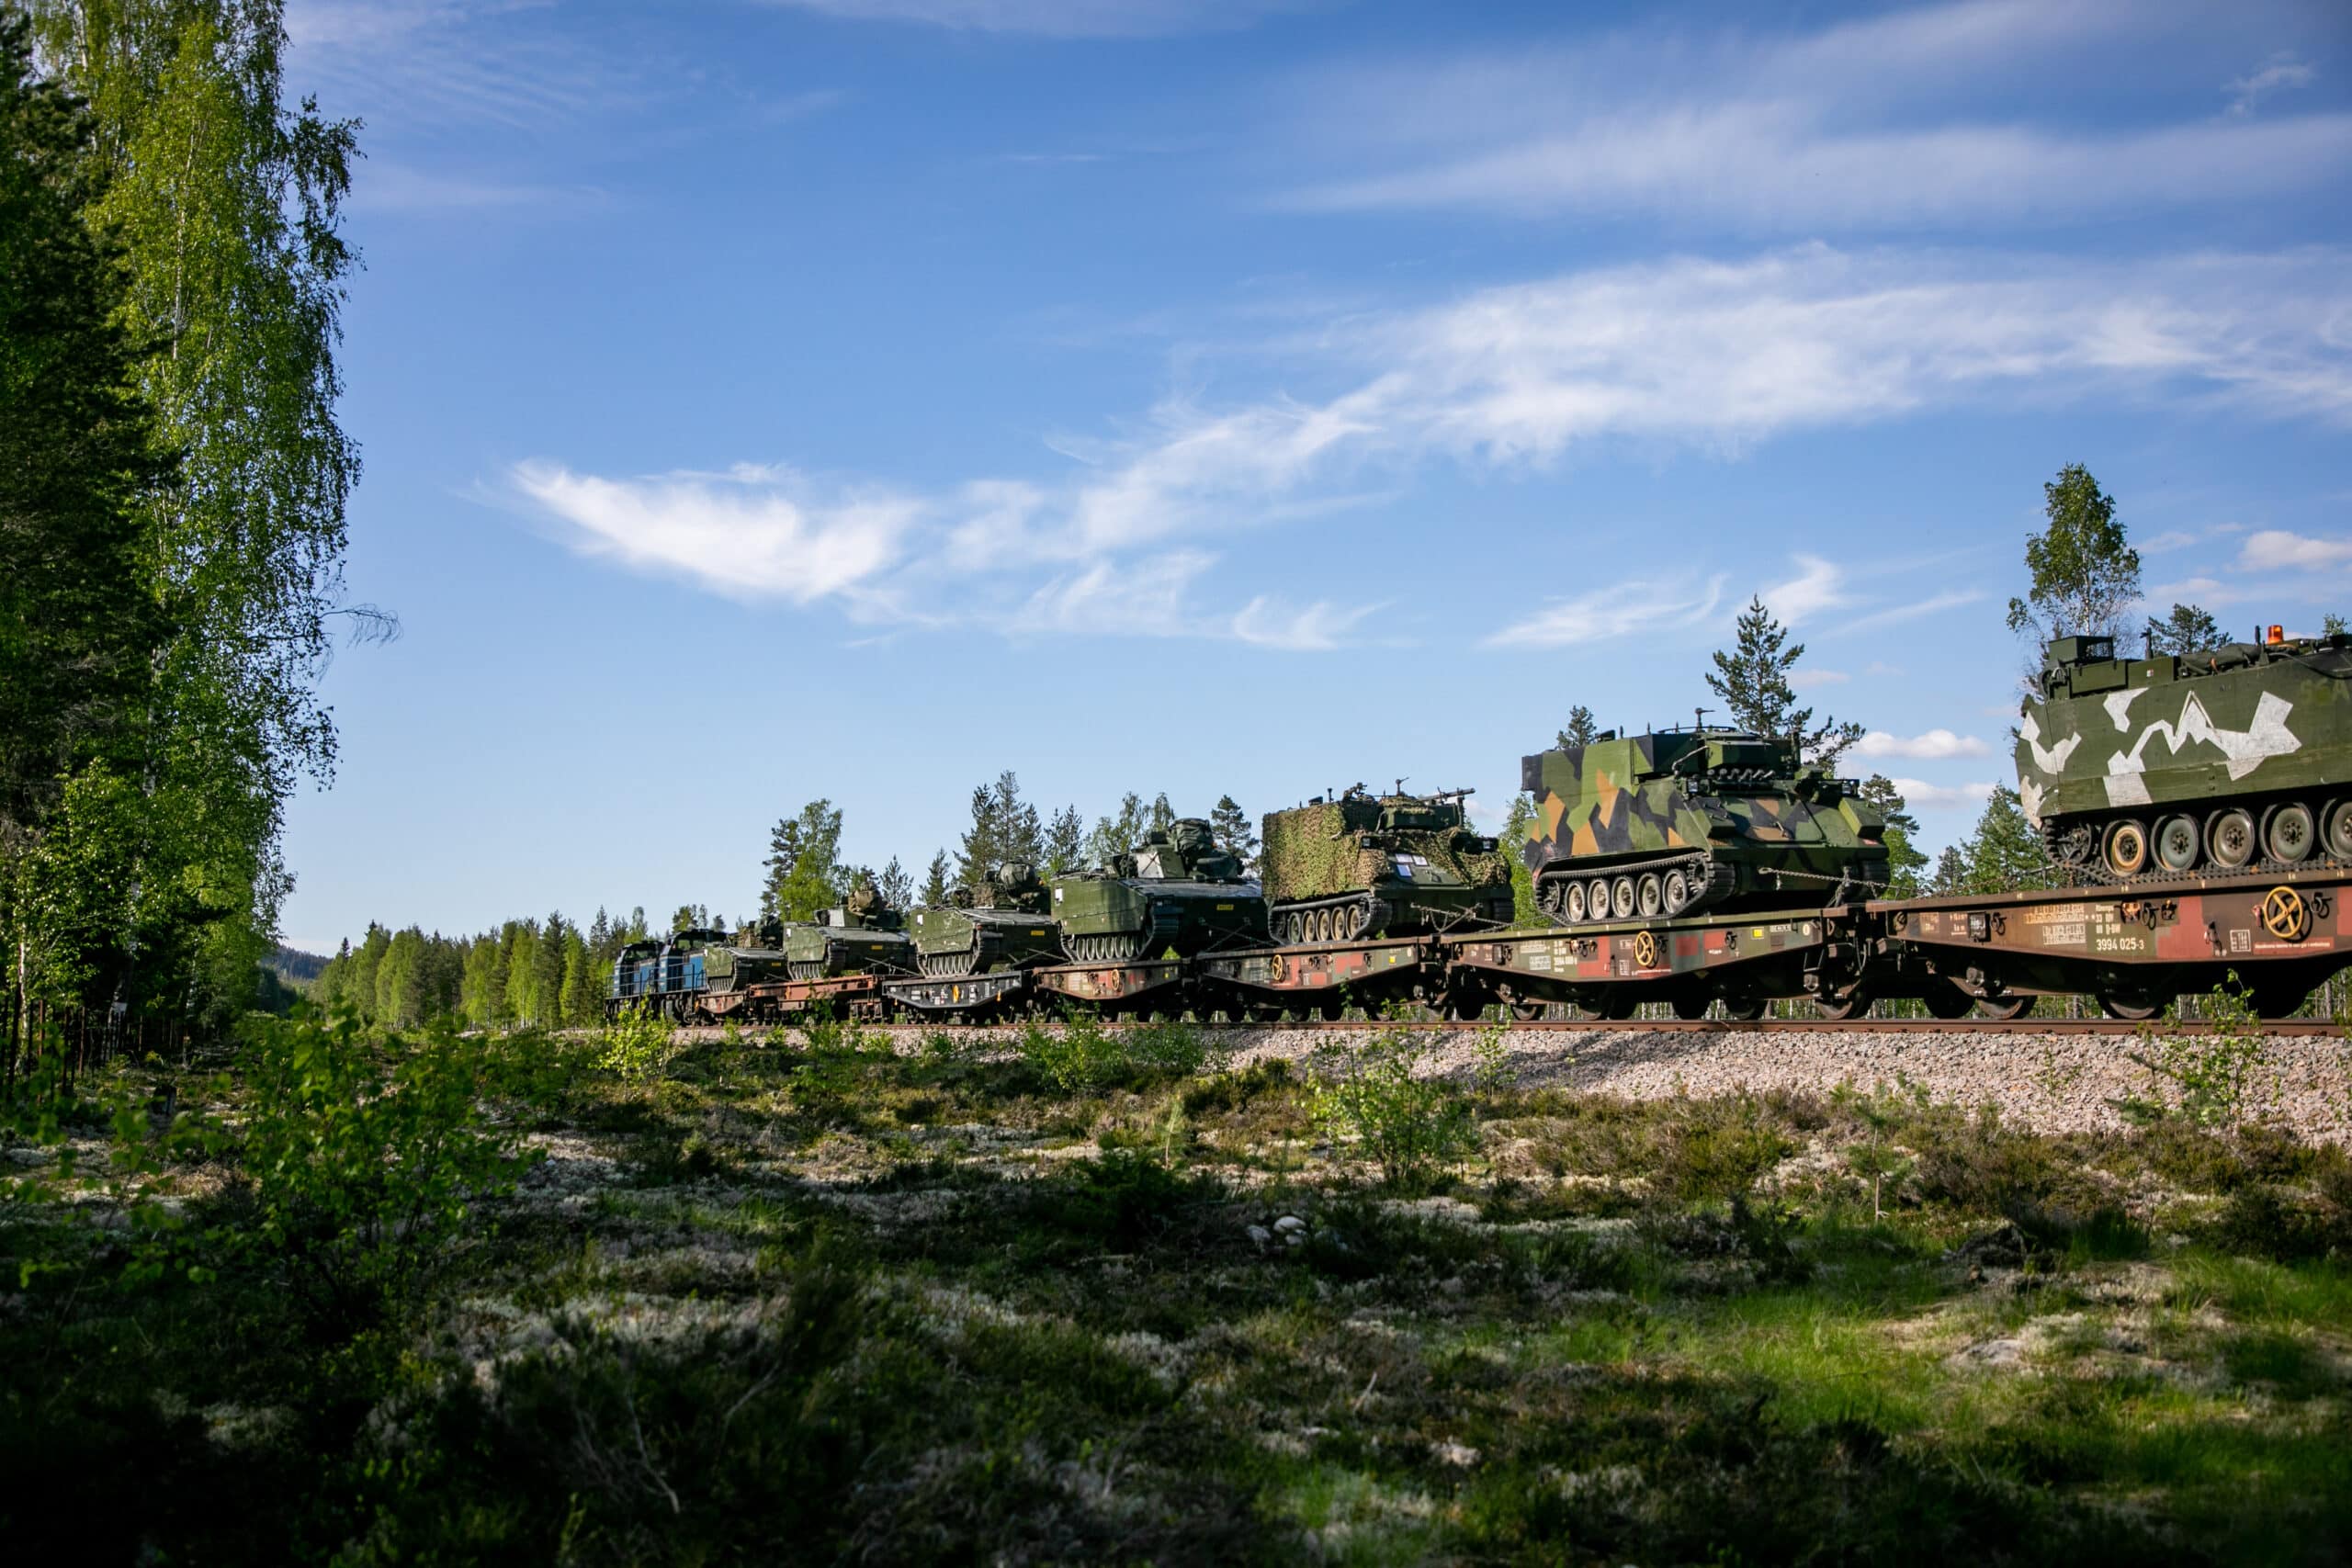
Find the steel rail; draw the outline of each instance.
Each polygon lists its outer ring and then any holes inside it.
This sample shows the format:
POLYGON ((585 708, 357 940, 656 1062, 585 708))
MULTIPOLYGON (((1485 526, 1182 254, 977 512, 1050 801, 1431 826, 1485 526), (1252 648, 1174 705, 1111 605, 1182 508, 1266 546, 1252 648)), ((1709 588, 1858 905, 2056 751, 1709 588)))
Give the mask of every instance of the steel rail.
MULTIPOLYGON (((1419 1020, 1311 1020, 1263 1022, 1196 1023, 1191 1026, 1226 1034, 1265 1034, 1303 1032, 1359 1032, 1388 1028, 1452 1032, 1500 1029, 1506 1032, 1809 1033, 1990 1034, 2134 1037, 2144 1031, 2167 1035, 2212 1033, 2215 1026, 2209 1021, 2190 1020, 2169 1024, 2102 1019, 1939 1020, 1907 1019, 1767 1019, 1747 1021, 1714 1020, 1537 1020, 1533 1021, 1419 1020)), ((2346 1026, 2326 1020, 2265 1020, 2256 1026, 2264 1035, 2294 1038, 2352 1037, 2346 1026)), ((1033 1022, 954 1023, 945 1020, 900 1019, 865 1027, 933 1030, 944 1027, 1012 1034, 1033 1022)), ((1107 1032, 1134 1028, 1165 1027, 1137 1021, 1102 1020, 1107 1032)))

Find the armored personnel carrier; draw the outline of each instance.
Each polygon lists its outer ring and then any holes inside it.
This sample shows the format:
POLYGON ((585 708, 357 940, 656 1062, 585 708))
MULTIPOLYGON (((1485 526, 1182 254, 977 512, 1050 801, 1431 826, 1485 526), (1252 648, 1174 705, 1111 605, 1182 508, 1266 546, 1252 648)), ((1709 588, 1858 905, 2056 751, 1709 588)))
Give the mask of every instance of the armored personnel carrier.
POLYGON ((1619 738, 1606 733, 1588 745, 1549 750, 1522 759, 1522 786, 1534 795, 1536 814, 1524 852, 1539 906, 1555 924, 1673 917, 1707 910, 1825 905, 1877 896, 1891 874, 1882 817, 1853 787, 1818 765, 1802 764, 1790 739, 1719 728, 1693 728, 1619 738))
POLYGON ((1258 884, 1247 878, 1237 857, 1217 847, 1206 820, 1183 818, 1164 830, 1154 829, 1132 853, 1116 854, 1108 865, 1052 879, 1052 906, 1069 958, 1076 963, 1112 963, 1159 956, 1170 950, 1184 957, 1210 949, 1263 943, 1267 935, 1265 905, 1258 884))
POLYGON ((1050 897, 1034 865, 1021 861, 994 866, 980 889, 955 888, 947 904, 916 910, 911 917, 911 933, 922 972, 928 976, 954 976, 997 972, 1060 962, 1059 937, 1049 911, 1050 897))
POLYGON ((2151 874, 2220 873, 2295 865, 2317 855, 2352 861, 2352 637, 2288 638, 2275 626, 2264 640, 2191 654, 2119 659, 2112 637, 2069 637, 2049 642, 2034 691, 2021 705, 2016 761, 2021 805, 2058 864, 2085 881, 2116 881, 2151 874))
MULTIPOLYGON (((787 978, 787 957, 782 950, 723 938, 702 948, 703 970, 707 990, 718 995, 729 995, 753 985, 787 978)), ((779 927, 775 934, 782 939, 779 927)))
POLYGON ((1261 823, 1263 889, 1273 939, 1282 943, 1318 942, 1439 930, 1469 920, 1508 923, 1513 903, 1510 861, 1493 838, 1478 835, 1465 823, 1464 789, 1425 797, 1404 795, 1400 783, 1396 793, 1374 797, 1361 783, 1337 797, 1265 815, 1261 823))
POLYGON ((900 914, 886 906, 873 886, 862 883, 849 894, 842 906, 820 912, 815 922, 789 922, 783 927, 781 946, 791 980, 806 980, 873 971, 915 971, 913 942, 902 930, 900 914))

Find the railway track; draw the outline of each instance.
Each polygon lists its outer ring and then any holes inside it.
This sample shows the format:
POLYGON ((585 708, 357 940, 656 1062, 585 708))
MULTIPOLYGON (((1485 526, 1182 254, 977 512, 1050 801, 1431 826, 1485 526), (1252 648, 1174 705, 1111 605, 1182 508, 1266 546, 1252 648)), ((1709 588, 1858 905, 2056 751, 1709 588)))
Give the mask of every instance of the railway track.
MULTIPOLYGON (((1498 1027, 1510 1033, 1577 1033, 1599 1032, 1736 1034, 1762 1032, 1885 1034, 1980 1034, 2134 1037, 2145 1029, 2169 1034, 2207 1034, 2214 1030, 2206 1021, 2186 1021, 2168 1026, 2101 1019, 2082 1020, 1770 1019, 1750 1021, 1600 1019, 1515 1021, 1408 1020, 1397 1025, 1380 1020, 1317 1020, 1200 1024, 1221 1034, 1268 1034, 1307 1032, 1346 1032, 1392 1027, 1445 1032, 1477 1032, 1498 1027)), ((2258 1027, 2264 1035, 2283 1038, 2323 1038, 2346 1035, 2346 1026, 2324 1020, 2264 1021, 2258 1027)), ((1017 1033, 1025 1023, 957 1025, 965 1029, 1017 1033)), ((942 1026, 936 1021, 916 1021, 873 1026, 926 1031, 942 1026)), ((1155 1025, 1114 1021, 1103 1026, 1111 1032, 1155 1025)))

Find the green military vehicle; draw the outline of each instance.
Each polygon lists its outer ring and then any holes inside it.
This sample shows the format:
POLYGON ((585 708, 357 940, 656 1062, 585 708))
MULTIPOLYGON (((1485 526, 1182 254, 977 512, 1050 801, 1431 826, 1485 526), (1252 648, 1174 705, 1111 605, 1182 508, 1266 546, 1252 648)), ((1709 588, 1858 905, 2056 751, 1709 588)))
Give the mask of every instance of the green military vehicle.
POLYGON ((1879 895, 1891 874, 1883 817, 1847 782, 1817 765, 1802 763, 1791 739, 1720 728, 1692 728, 1624 737, 1607 732, 1588 745, 1553 750, 1522 759, 1522 786, 1534 796, 1535 815, 1523 852, 1539 906, 1554 922, 1567 925, 1674 917, 1703 911, 1829 905, 1879 895))
POLYGON ((838 908, 819 912, 816 921, 786 923, 782 929, 782 946, 790 979, 802 981, 857 973, 878 972, 913 973, 915 969, 913 942, 903 931, 900 914, 886 906, 872 886, 861 883, 838 908))
POLYGON ((947 977, 992 973, 1059 962, 1062 956, 1047 889, 1032 863, 1014 861, 993 867, 980 888, 957 887, 945 905, 917 909, 910 918, 911 933, 922 975, 947 977))
POLYGON ((2267 639, 2189 654, 2118 659, 2112 637, 2064 637, 2047 644, 2044 665, 2021 707, 2016 757, 2020 802, 2059 865, 2085 880, 2115 881, 2148 874, 2234 872, 2296 865, 2316 855, 2352 861, 2352 638, 2286 638, 2274 627, 2267 639))
MULTIPOLYGON (((704 981, 708 991, 719 995, 734 994, 753 986, 787 978, 787 956, 781 949, 755 945, 714 932, 702 949, 704 981)), ((780 929, 774 928, 780 940, 780 929)))
POLYGON ((1493 838, 1478 835, 1465 821, 1465 789, 1425 797, 1406 795, 1400 780, 1396 794, 1374 797, 1360 783, 1339 796, 1267 814, 1262 820, 1261 873, 1272 938, 1284 944, 1354 940, 1446 929, 1466 921, 1508 923, 1513 904, 1510 861, 1493 838))
POLYGON ((1061 931, 1063 950, 1073 963, 1115 963, 1174 953, 1185 958, 1207 950, 1264 943, 1267 938, 1266 908, 1258 884, 1246 877, 1238 858, 1216 845, 1209 824, 1202 818, 1182 818, 1164 830, 1155 829, 1131 853, 1120 853, 1108 865, 1052 879, 1052 909, 1061 931))

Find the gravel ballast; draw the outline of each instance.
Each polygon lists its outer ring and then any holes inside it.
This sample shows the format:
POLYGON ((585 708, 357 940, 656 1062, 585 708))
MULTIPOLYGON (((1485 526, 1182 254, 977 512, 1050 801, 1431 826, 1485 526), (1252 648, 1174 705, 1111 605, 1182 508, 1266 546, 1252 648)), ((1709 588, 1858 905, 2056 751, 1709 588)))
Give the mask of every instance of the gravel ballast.
MULTIPOLYGON (((2113 1130, 2129 1124, 2113 1101, 2162 1098, 2152 1073, 2132 1058, 2140 1043, 2118 1036, 2043 1035, 1962 1028, 1945 1032, 1803 1032, 1784 1030, 1709 1032, 1631 1030, 1515 1030, 1503 1032, 1508 1071, 1520 1088, 1554 1088, 1644 1100, 1781 1089, 1826 1092, 1845 1084, 1864 1090, 1909 1082, 1939 1100, 1996 1104, 2007 1119, 2050 1133, 2113 1130)), ((2331 1037, 2269 1035, 2248 1097, 2249 1119, 2269 1119, 2313 1141, 2352 1140, 2352 1043, 2331 1037)), ((1204 1037, 1231 1050, 1236 1068, 1272 1056, 1303 1061, 1318 1048, 1360 1046, 1370 1031, 1273 1028, 1204 1029, 1204 1037)), ((940 1032, 965 1048, 1012 1047, 1018 1032, 1011 1028, 867 1025, 909 1052, 940 1032)), ((1467 1077, 1476 1064, 1476 1031, 1430 1029, 1426 1072, 1467 1077)))

